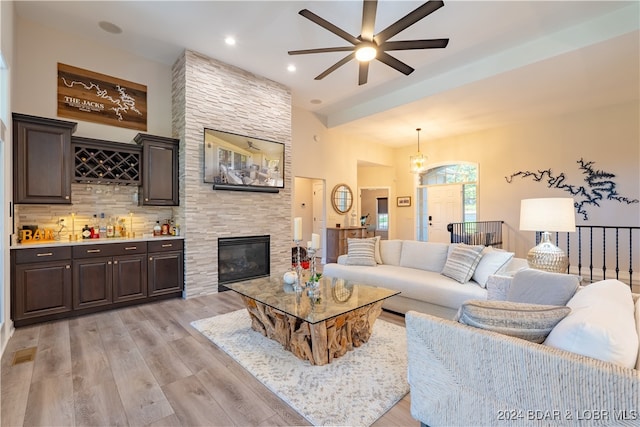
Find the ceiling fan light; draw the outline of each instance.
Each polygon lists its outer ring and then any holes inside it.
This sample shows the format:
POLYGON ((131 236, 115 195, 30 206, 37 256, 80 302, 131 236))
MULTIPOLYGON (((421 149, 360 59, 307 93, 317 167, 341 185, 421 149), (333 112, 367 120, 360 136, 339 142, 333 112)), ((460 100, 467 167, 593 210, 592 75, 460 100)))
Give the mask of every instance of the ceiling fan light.
POLYGON ((357 49, 355 53, 356 59, 361 62, 367 62, 372 60, 376 57, 377 53, 376 48, 370 45, 366 45, 357 49))

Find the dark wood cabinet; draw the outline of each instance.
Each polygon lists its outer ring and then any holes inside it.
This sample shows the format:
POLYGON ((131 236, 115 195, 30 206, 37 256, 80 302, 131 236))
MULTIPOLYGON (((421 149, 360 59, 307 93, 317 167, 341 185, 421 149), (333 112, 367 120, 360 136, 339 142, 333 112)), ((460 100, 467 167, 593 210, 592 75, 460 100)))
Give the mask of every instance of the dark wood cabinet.
POLYGON ((144 298, 147 296, 147 287, 146 242, 131 243, 97 244, 74 246, 73 251, 73 269, 74 309, 87 308, 144 298))
POLYGON ((19 326, 99 311, 121 306, 164 298, 181 296, 184 284, 183 265, 183 239, 162 239, 153 242, 141 241, 122 243, 98 243, 13 249, 11 251, 11 302, 12 316, 15 326, 19 326))
POLYGON ((108 257, 98 257, 78 260, 73 261, 73 308, 78 309, 95 307, 110 304, 112 303, 112 258, 108 257))
POLYGON ((178 139, 162 137, 145 134, 139 134, 134 138, 135 142, 141 145, 143 150, 142 179, 142 195, 140 201, 141 205, 160 206, 179 206, 179 166, 178 161, 179 143, 178 139))
POLYGON ((148 249, 148 288, 149 296, 160 295, 171 293, 182 292, 183 286, 183 240, 177 241, 149 242, 148 249))
POLYGON ((17 204, 71 204, 71 197, 72 163, 71 154, 71 136, 76 128, 77 123, 13 113, 13 146, 14 192, 13 201, 17 204))
POLYGON ((71 249, 67 248, 49 248, 25 249, 19 252, 11 251, 11 272, 12 280, 11 303, 12 316, 15 323, 45 316, 58 316, 72 311, 71 249))

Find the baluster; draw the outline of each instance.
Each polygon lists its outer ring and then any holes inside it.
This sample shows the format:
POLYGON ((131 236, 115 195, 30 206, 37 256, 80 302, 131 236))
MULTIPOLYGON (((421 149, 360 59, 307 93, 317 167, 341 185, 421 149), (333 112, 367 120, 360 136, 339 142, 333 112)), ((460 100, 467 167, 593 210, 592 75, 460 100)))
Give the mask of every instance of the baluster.
POLYGON ((581 275, 582 261, 582 229, 580 226, 578 229, 578 275, 581 275))
POLYGON ((590 283, 593 283, 593 227, 589 227, 590 231, 590 246, 589 251, 590 249, 590 262, 589 266, 590 274, 590 283))
POLYGON ((617 226, 615 229, 615 263, 616 279, 619 279, 619 229, 617 226))
POLYGON ((603 251, 603 265, 602 269, 603 273, 602 280, 606 279, 606 228, 603 228, 603 245, 602 243, 603 251))

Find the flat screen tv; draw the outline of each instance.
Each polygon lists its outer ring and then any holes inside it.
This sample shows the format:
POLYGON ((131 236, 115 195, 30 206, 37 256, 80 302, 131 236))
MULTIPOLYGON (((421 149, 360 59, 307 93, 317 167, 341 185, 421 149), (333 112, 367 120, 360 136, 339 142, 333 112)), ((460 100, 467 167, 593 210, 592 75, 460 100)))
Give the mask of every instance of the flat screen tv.
POLYGON ((246 136, 223 131, 205 128, 204 135, 204 182, 213 184, 214 189, 276 192, 284 187, 284 160, 285 144, 246 136))

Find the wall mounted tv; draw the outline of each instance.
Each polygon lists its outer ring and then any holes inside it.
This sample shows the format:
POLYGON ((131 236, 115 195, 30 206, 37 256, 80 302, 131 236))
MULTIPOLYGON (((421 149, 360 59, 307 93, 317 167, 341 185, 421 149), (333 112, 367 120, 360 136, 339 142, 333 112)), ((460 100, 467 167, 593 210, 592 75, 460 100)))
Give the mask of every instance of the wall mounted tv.
POLYGON ((277 192, 284 187, 284 160, 285 144, 246 136, 223 131, 205 128, 204 133, 204 182, 213 184, 213 189, 249 191, 277 192))

